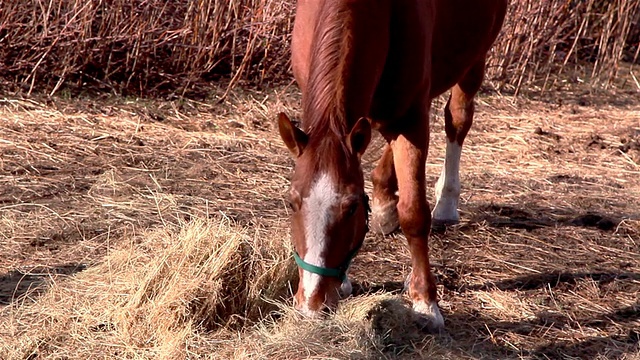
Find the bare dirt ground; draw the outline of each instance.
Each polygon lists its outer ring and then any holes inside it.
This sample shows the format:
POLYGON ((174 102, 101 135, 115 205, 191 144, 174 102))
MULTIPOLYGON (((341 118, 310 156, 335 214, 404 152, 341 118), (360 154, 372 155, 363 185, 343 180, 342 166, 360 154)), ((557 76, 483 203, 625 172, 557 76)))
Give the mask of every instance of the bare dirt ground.
MULTIPOLYGON (((431 255, 448 332, 434 337, 425 333, 419 342, 386 344, 379 357, 416 358, 427 342, 448 350, 443 358, 640 359, 640 104, 634 96, 601 98, 585 96, 568 99, 559 96, 539 101, 487 95, 479 97, 475 123, 464 149, 461 176, 462 182, 461 223, 431 234, 431 255)), ((247 229, 285 229, 288 225, 284 196, 292 163, 277 134, 274 119, 282 109, 297 117, 299 94, 291 89, 234 92, 225 102, 161 101, 126 99, 2 99, 0 112, 0 307, 18 309, 26 293, 34 302, 48 287, 32 293, 27 290, 53 282, 63 287, 68 278, 100 263, 114 246, 144 231, 195 218, 225 217, 247 229)), ((401 232, 386 237, 370 234, 352 266, 357 297, 381 290, 390 294, 400 291, 410 261, 401 232)), ((444 143, 440 101, 435 103, 430 154, 427 169, 428 185, 434 185, 442 163, 444 143)), ((364 161, 367 173, 371 170, 383 144, 377 138, 364 161)), ((8 337, 15 330, 0 332, 8 346, 15 346, 8 337)), ((11 311, 3 311, 0 316, 10 318, 11 311)))

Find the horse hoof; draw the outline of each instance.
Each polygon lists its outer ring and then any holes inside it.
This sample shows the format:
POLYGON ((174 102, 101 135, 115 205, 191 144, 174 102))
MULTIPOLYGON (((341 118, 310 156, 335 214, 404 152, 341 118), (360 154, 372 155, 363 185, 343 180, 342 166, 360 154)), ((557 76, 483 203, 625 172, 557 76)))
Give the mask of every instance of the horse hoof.
POLYGON ((371 226, 373 231, 380 234, 386 235, 390 234, 399 228, 399 221, 397 209, 396 207, 397 203, 396 201, 391 201, 385 204, 381 204, 374 198, 372 209, 372 213, 371 226))
POLYGON ((437 333, 441 332, 444 328, 444 320, 441 314, 437 304, 435 301, 429 302, 418 301, 413 303, 413 308, 414 312, 418 315, 418 322, 424 330, 433 333, 437 333))
POLYGON ((436 224, 439 226, 443 226, 457 224, 460 220, 458 209, 458 197, 449 197, 451 198, 440 199, 437 201, 431 213, 432 217, 432 224, 436 224))

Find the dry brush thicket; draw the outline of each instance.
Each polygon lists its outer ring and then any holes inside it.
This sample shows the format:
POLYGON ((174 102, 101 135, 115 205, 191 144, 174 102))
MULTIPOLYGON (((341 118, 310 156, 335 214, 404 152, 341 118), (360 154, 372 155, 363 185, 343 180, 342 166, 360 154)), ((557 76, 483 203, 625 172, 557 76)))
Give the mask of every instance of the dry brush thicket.
MULTIPOLYGON (((177 95, 192 95, 205 93, 201 84, 223 77, 233 85, 242 79, 255 84, 289 78, 288 44, 295 6, 293 1, 257 0, 207 0, 168 2, 158 0, 140 1, 61 0, 57 1, 22 0, 0 2, 0 74, 6 86, 28 91, 37 90, 53 93, 63 87, 99 89, 116 93, 153 94, 177 91, 177 95)), ((586 77, 595 85, 608 87, 618 74, 621 58, 632 63, 637 60, 640 37, 640 14, 638 0, 588 1, 554 0, 541 1, 525 0, 511 2, 506 24, 491 56, 489 76, 500 89, 520 90, 523 85, 534 85, 540 89, 551 89, 558 73, 586 77)))
POLYGON ((115 92, 154 93, 179 86, 186 90, 195 82, 216 78, 220 75, 232 75, 235 79, 274 76, 283 70, 277 69, 287 62, 286 44, 291 27, 292 4, 286 1, 264 0, 205 0, 168 2, 159 0, 145 1, 132 1, 68 0, 44 2, 36 0, 0 2, 0 59, 2 66, 0 74, 5 80, 20 84, 28 90, 44 85, 53 92, 63 85, 82 85, 86 82, 103 90, 115 92))
POLYGON ((523 87, 535 87, 541 90, 555 90, 557 81, 567 80, 571 82, 586 81, 605 88, 611 86, 619 75, 631 76, 635 82, 636 89, 640 91, 640 84, 630 69, 621 70, 620 65, 622 61, 637 63, 640 47, 640 2, 636 0, 615 0, 611 1, 593 0, 584 1, 562 0, 533 1, 528 0, 511 2, 506 22, 501 35, 491 53, 489 75, 505 85, 515 87, 517 92, 523 87))

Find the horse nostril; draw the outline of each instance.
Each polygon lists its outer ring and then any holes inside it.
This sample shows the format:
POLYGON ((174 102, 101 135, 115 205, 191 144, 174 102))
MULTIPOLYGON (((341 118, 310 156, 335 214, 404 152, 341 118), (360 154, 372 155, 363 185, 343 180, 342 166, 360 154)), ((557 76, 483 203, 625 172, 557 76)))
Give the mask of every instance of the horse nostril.
POLYGON ((335 309, 327 305, 323 305, 321 312, 322 315, 326 317, 334 313, 335 311, 335 309))

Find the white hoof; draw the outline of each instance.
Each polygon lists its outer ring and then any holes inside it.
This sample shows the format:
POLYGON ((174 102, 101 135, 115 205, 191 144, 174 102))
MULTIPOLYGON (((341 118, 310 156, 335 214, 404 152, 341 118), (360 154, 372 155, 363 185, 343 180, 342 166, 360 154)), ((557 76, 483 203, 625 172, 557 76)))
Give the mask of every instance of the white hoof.
POLYGON ((457 200, 455 205, 448 204, 446 205, 440 205, 443 203, 438 202, 432 213, 432 225, 438 226, 439 225, 450 225, 459 223, 459 214, 457 208, 457 200))
POLYGON ((442 316, 438 307, 437 303, 433 301, 427 303, 423 301, 413 302, 413 310, 422 318, 427 321, 426 326, 433 330, 439 330, 444 328, 444 320, 442 316))
POLYGON ((387 235, 395 231, 399 226, 399 220, 396 206, 398 202, 393 201, 382 204, 375 197, 373 201, 372 211, 371 226, 372 230, 383 235, 387 235))
POLYGON ((437 198, 436 203, 432 212, 432 223, 435 225, 446 225, 455 224, 459 223, 459 219, 460 219, 458 210, 459 196, 459 190, 458 193, 452 192, 454 193, 441 194, 437 198))

